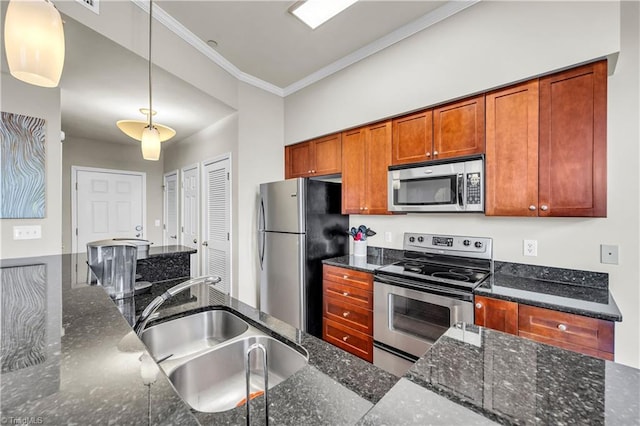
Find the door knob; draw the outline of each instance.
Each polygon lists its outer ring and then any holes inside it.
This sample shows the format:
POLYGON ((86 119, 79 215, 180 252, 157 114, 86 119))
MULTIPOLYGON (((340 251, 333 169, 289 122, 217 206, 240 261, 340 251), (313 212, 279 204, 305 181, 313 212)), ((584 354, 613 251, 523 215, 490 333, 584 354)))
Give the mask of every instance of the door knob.
POLYGON ((139 233, 135 235, 137 236, 135 237, 139 237, 142 235, 139 233))
POLYGON ((208 242, 206 241, 205 241, 201 244, 206 247, 207 245, 208 247, 208 242))
POLYGON ((194 238, 193 241, 194 244, 197 244, 197 239, 194 238))
POLYGON ((141 225, 137 225, 135 228, 136 231, 140 231, 142 230, 142 226, 141 225))
POLYGON ((177 235, 172 235, 174 236, 170 236, 171 239, 177 239, 177 235))

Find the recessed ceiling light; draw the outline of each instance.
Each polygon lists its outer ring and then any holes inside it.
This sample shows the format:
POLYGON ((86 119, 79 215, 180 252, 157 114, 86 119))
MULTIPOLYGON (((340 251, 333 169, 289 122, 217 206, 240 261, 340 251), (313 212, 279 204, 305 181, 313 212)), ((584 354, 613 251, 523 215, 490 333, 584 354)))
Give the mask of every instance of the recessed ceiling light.
POLYGON ((218 45, 217 41, 213 40, 214 39, 209 39, 208 41, 207 39, 207 44, 211 46, 213 48, 217 47, 218 45))
POLYGON ((312 29, 314 29, 354 4, 358 0, 308 0, 295 3, 288 11, 299 19, 312 29))

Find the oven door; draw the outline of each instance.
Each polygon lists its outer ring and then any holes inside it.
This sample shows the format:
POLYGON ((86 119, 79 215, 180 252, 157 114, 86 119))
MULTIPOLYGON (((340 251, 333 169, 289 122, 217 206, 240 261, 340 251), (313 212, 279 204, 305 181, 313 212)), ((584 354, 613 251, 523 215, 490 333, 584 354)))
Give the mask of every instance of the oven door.
POLYGON ((474 312, 471 293, 467 297, 453 290, 443 289, 428 291, 416 290, 394 285, 386 277, 376 276, 374 283, 374 340, 388 346, 417 357, 422 356, 441 335, 452 325, 458 322, 474 323, 474 312))

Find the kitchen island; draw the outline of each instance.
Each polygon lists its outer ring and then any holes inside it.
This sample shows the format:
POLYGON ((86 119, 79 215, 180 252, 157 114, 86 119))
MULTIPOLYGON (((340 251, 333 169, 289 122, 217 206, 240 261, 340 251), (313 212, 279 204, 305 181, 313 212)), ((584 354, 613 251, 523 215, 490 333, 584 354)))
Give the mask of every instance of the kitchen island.
MULTIPOLYGON (((640 371, 631 368, 470 325, 453 327, 427 352, 403 378, 399 378, 232 298, 214 291, 215 306, 195 296, 164 310, 162 316, 177 316, 208 309, 227 309, 280 340, 299 344, 309 352, 309 364, 269 392, 271 424, 403 424, 562 423, 572 417, 591 424, 633 424, 639 422, 638 389, 640 385, 640 371)), ((72 281, 69 255, 1 261, 3 316, 1 394, 2 421, 6 423, 73 424, 244 424, 245 409, 241 407, 220 413, 198 413, 188 407, 176 393, 164 374, 160 371, 155 382, 146 386, 141 376, 141 355, 147 352, 113 302, 101 288, 72 281)), ((256 420, 259 424, 261 397, 252 401, 256 420)))

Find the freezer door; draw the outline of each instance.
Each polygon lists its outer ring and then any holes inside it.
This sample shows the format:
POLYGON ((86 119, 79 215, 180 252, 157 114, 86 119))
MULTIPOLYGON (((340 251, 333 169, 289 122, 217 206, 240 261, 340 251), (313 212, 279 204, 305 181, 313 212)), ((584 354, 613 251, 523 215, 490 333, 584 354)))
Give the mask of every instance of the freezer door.
POLYGON ((305 235, 284 233, 263 232, 264 246, 263 270, 261 275, 260 296, 260 310, 269 314, 299 329, 306 331, 306 325, 303 319, 306 315, 306 303, 303 283, 304 279, 305 235))
POLYGON ((269 231, 278 232, 301 233, 305 232, 305 225, 304 208, 305 202, 304 179, 301 178, 263 184, 260 185, 260 214, 264 216, 261 217, 260 226, 264 225, 264 230, 269 231))

